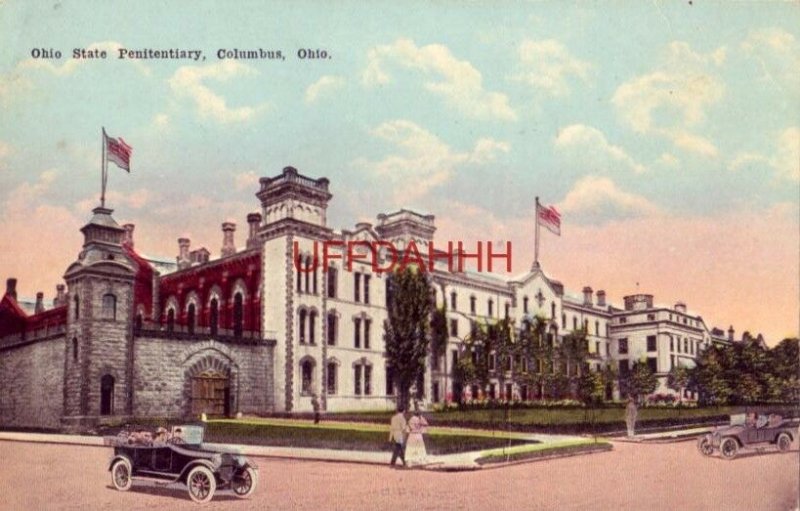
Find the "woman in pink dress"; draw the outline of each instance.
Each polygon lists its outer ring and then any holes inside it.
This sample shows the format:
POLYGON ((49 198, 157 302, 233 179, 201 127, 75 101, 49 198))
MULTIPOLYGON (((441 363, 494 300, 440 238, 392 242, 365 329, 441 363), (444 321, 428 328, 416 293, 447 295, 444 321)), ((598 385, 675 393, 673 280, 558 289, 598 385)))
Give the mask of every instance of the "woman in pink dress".
POLYGON ((406 461, 409 466, 422 465, 426 463, 427 454, 423 436, 429 423, 425 419, 417 410, 408 422, 409 433, 405 450, 405 455, 406 461))

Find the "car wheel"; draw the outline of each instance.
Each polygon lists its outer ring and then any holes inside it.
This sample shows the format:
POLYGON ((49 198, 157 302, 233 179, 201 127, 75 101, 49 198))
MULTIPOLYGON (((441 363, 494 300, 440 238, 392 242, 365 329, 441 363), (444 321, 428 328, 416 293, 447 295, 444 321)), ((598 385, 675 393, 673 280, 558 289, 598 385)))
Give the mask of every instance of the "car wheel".
POLYGON ((788 433, 781 433, 778 437, 776 442, 778 449, 782 452, 787 452, 790 448, 792 440, 788 433))
POLYGON ((111 472, 112 478, 112 483, 115 488, 120 491, 126 491, 130 489, 132 485, 131 469, 131 465, 129 461, 125 459, 119 459, 112 466, 111 472))
POLYGON ((728 459, 732 459, 738 454, 739 445, 736 439, 731 437, 723 439, 720 445, 720 451, 723 457, 728 459))
POLYGON ((188 473, 187 482, 188 492, 192 501, 199 503, 205 503, 211 500, 216 489, 216 481, 213 473, 206 466, 197 466, 188 473))
POLYGON ((246 498, 252 495, 254 492, 258 482, 258 475, 257 471, 250 467, 235 474, 231 482, 231 487, 235 495, 240 498, 246 498))
POLYGON ((711 441, 708 437, 702 437, 698 442, 697 446, 699 451, 705 456, 710 456, 714 453, 714 448, 711 441))

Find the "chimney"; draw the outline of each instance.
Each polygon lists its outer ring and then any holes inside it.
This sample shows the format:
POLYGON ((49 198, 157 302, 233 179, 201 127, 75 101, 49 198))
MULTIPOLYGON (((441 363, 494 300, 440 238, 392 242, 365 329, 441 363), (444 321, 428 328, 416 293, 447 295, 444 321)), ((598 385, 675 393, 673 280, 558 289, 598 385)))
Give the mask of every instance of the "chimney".
POLYGON ((596 292, 597 298, 597 306, 600 307, 605 307, 606 305, 606 294, 604 290, 599 290, 596 292))
POLYGON ((58 307, 66 304, 65 288, 65 284, 58 284, 56 287, 57 293, 55 298, 53 302, 53 307, 58 307))
POLYGON ((731 324, 728 330, 728 339, 731 343, 735 341, 734 340, 735 331, 731 324))
POLYGON ((257 233, 259 227, 262 219, 262 215, 258 212, 247 214, 247 221, 249 225, 249 232, 247 242, 247 249, 254 248, 258 246, 258 242, 257 233))
POLYGON ((125 233, 123 237, 123 245, 126 245, 133 249, 134 244, 133 237, 133 232, 136 225, 128 223, 121 226, 125 229, 125 233))
POLYGON ((677 302, 674 307, 674 310, 678 312, 685 313, 686 313, 686 304, 683 302, 677 302))
POLYGON ((236 224, 232 222, 222 222, 223 240, 223 245, 221 251, 221 257, 225 257, 230 256, 236 253, 236 248, 235 248, 233 235, 236 228, 236 224))
POLYGON ((40 314, 38 313, 44 312, 45 308, 44 309, 43 299, 44 293, 42 292, 37 292, 36 295, 36 299, 34 311, 35 314, 40 314))
POLYGON ((584 303, 583 301, 584 306, 585 305, 591 306, 592 304, 592 295, 593 291, 591 287, 587 286, 583 288, 584 303))
POLYGON ((8 278, 7 283, 5 295, 6 295, 16 300, 17 296, 16 288, 17 280, 16 278, 8 278))
POLYGON ((179 250, 179 255, 177 256, 177 260, 178 270, 182 269, 187 268, 191 265, 191 262, 189 254, 190 240, 189 238, 178 238, 179 250))

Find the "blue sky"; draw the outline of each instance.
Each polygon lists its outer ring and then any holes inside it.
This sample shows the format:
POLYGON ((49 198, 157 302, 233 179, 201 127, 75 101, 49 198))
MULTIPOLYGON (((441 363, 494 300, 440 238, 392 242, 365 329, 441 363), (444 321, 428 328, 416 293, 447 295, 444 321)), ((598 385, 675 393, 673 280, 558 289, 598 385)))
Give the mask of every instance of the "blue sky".
POLYGON ((441 239, 509 239, 519 246, 518 264, 529 266, 534 197, 560 208, 565 234, 543 246, 543 264, 574 289, 595 278, 618 300, 639 280, 665 300, 685 299, 715 320, 781 336, 796 331, 800 116, 800 7, 792 2, 567 2, 343 2, 332 8, 321 2, 137 2, 135 8, 119 2, 8 3, 0 5, 0 32, 6 35, 0 55, 0 203, 0 270, 23 277, 19 286, 30 294, 53 287, 80 244, 78 231, 99 196, 100 126, 134 146, 131 175, 111 167, 109 201, 118 220, 137 223, 137 246, 146 253, 174 256, 176 238, 185 233, 215 253, 221 243, 219 224, 228 217, 238 221, 242 243, 245 214, 256 209, 257 180, 291 164, 310 176, 328 176, 334 193, 328 222, 337 229, 405 205, 436 215, 441 239), (118 60, 118 48, 203 49, 205 61, 118 60), (286 60, 218 60, 220 48, 281 50, 286 60), (19 246, 33 234, 60 249, 33 257, 19 246), (70 60, 73 47, 108 49, 106 61, 70 60), (780 304, 752 312, 766 284, 780 304), (60 49, 61 60, 31 59, 32 48, 60 49), (298 59, 300 48, 327 50, 330 59, 298 59), (726 285, 740 280, 741 297, 718 299, 726 285))

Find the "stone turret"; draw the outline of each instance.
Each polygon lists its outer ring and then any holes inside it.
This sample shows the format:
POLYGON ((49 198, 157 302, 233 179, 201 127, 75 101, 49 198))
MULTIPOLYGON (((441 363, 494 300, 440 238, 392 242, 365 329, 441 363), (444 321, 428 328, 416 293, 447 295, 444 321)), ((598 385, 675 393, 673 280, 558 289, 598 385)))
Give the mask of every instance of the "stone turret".
POLYGON ((236 224, 233 222, 222 222, 223 242, 221 253, 221 257, 227 257, 236 254, 236 248, 234 242, 234 233, 236 229, 236 224))

